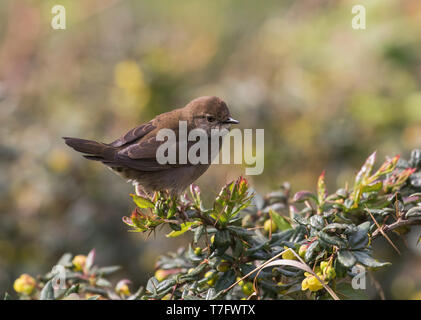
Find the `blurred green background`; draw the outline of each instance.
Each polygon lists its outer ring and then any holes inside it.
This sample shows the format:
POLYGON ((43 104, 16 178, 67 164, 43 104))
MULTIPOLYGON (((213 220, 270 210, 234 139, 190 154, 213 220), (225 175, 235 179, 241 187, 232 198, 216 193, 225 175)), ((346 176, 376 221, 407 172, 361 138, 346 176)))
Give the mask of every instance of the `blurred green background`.
MULTIPOLYGON (((156 256, 184 244, 186 239, 168 240, 161 231, 146 241, 145 235, 129 233, 120 219, 134 208, 128 194, 133 191, 131 186, 98 163, 89 162, 63 144, 61 136, 73 136, 109 142, 131 128, 175 107, 181 107, 194 98, 203 95, 217 95, 227 102, 233 116, 241 121, 241 128, 265 128, 265 169, 262 175, 248 177, 259 194, 275 189, 284 181, 290 181, 294 192, 303 189, 314 190, 317 177, 325 169, 331 190, 353 179, 354 173, 372 151, 378 150, 379 159, 399 153, 408 158, 410 149, 421 146, 421 1, 414 0, 328 1, 324 0, 208 1, 187 0, 167 1, 88 0, 84 1, 2 0, 0 6, 0 292, 11 291, 14 279, 24 272, 34 275, 45 273, 65 251, 86 254, 92 247, 97 249, 97 262, 101 264, 121 264, 123 268, 119 275, 131 278, 137 286, 152 276, 156 256), (355 30, 351 28, 352 6, 363 3, 367 10, 367 30, 355 30), (58 3, 66 8, 66 30, 52 30, 52 7, 58 3)), ((415 244, 419 230, 407 236, 408 252, 400 258, 383 239, 376 242, 379 258, 394 262, 394 266, 376 276, 388 298, 414 298, 421 289, 421 255, 415 244)), ((219 165, 211 168, 197 183, 211 199, 224 183, 244 173, 244 167, 219 165)), ((405 247, 404 241, 395 237, 398 247, 405 247)), ((379 296, 370 290, 372 299, 379 296)))

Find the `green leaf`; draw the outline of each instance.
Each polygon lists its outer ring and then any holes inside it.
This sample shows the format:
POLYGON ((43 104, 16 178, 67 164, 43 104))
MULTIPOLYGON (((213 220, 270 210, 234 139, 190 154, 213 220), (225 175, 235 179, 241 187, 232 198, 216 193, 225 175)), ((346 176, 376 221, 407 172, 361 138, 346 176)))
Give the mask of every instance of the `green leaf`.
POLYGON ((226 229, 224 230, 220 230, 215 234, 214 245, 217 247, 223 247, 228 245, 231 243, 231 239, 229 231, 226 229))
POLYGON ((134 194, 130 194, 130 195, 132 198, 137 207, 142 208, 154 208, 155 206, 149 199, 142 197, 139 196, 134 194))
POLYGON ((346 224, 336 223, 331 223, 322 229, 322 231, 326 232, 341 230, 345 230, 350 229, 350 225, 346 224))
POLYGON ((355 185, 353 186, 357 187, 361 184, 369 177, 375 161, 376 157, 376 151, 369 156, 364 164, 358 173, 355 180, 355 185))
POLYGON ((331 245, 337 246, 340 248, 346 247, 346 244, 344 240, 336 236, 331 236, 322 231, 321 230, 318 234, 319 238, 325 242, 331 245))
POLYGON ((353 253, 355 256, 358 262, 368 267, 375 268, 379 268, 391 265, 391 263, 387 262, 380 262, 376 260, 372 257, 366 252, 362 251, 354 251, 353 253))
POLYGON ((362 191, 363 193, 367 192, 371 192, 378 191, 383 188, 383 183, 382 181, 378 181, 367 185, 365 185, 362 187, 362 191))
POLYGON ((72 285, 64 294, 63 296, 66 297, 69 295, 73 293, 78 293, 80 285, 79 283, 72 285))
POLYGON ((353 250, 357 250, 365 248, 368 244, 369 242, 368 231, 370 226, 370 222, 368 221, 364 223, 359 225, 356 231, 349 234, 348 239, 349 245, 353 250))
POLYGON ((149 279, 146 286, 146 290, 151 293, 154 294, 158 293, 157 292, 157 288, 159 284, 158 280, 154 277, 153 277, 149 279))
POLYGON ((339 297, 344 300, 367 300, 369 299, 364 290, 358 289, 353 289, 351 284, 347 283, 340 283, 336 285, 336 290, 335 290, 339 297))
POLYGON ((204 234, 205 228, 203 225, 200 225, 195 229, 194 234, 194 242, 196 245, 203 234, 204 234))
POLYGON ((295 202, 302 202, 306 201, 310 199, 317 201, 317 196, 312 193, 308 191, 298 191, 293 197, 292 201, 295 202))
POLYGON ((215 284, 215 290, 218 292, 224 290, 234 283, 236 280, 236 275, 233 269, 223 273, 218 279, 215 284))
POLYGON ((52 284, 52 280, 49 280, 45 285, 42 290, 40 294, 40 300, 54 300, 54 290, 52 284))
POLYGON ((199 223, 198 221, 194 221, 192 222, 187 222, 183 223, 179 226, 182 228, 178 231, 171 231, 168 235, 167 233, 166 237, 177 237, 183 234, 188 231, 194 226, 198 225, 199 223))
POLYGON ((92 249, 88 254, 85 264, 84 271, 87 272, 91 269, 94 263, 95 257, 96 256, 95 249, 92 249))
POLYGON ((97 273, 100 274, 104 275, 108 275, 113 273, 121 269, 121 266, 106 266, 108 267, 104 267, 98 268, 98 269, 97 273))
POLYGON ((341 264, 348 268, 349 268, 355 265, 356 261, 356 258, 353 253, 348 250, 339 250, 338 255, 338 259, 341 264))
POLYGON ((72 254, 70 253, 66 253, 62 255, 62 256, 57 263, 57 265, 68 266, 66 265, 71 265, 72 261, 72 254))
POLYGON ((111 285, 111 283, 107 280, 104 278, 99 278, 98 280, 97 278, 96 284, 97 286, 106 287, 110 287, 111 285))
POLYGON ((408 218, 413 217, 418 218, 416 217, 421 217, 421 207, 414 207, 410 209, 409 209, 406 214, 405 217, 408 218))
POLYGON ((324 226, 324 221, 322 217, 318 215, 314 215, 310 217, 310 225, 314 228, 318 230, 321 230, 324 226))
POLYGON ((276 225, 278 229, 282 231, 287 230, 292 228, 290 223, 282 216, 276 212, 272 210, 270 210, 269 213, 271 216, 273 221, 276 225))
POLYGON ((319 248, 319 241, 313 241, 315 242, 311 243, 307 249, 307 250, 304 257, 306 261, 309 261, 317 251, 319 248))

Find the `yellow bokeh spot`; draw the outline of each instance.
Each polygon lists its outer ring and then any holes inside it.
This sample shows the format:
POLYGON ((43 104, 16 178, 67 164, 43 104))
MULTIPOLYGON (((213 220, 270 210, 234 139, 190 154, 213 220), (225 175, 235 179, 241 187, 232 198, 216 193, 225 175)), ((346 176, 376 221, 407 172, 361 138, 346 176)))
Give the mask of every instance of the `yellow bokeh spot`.
POLYGON ((146 106, 150 99, 150 88, 144 79, 144 75, 139 65, 134 61, 126 60, 120 62, 115 66, 114 73, 114 82, 116 87, 111 92, 111 98, 114 104, 119 106, 118 113, 125 112, 131 115, 135 109, 141 109, 146 106))
POLYGON ((55 172, 58 173, 62 173, 68 171, 71 161, 68 152, 67 152, 62 149, 53 149, 49 154, 47 159, 47 163, 50 169, 55 172))

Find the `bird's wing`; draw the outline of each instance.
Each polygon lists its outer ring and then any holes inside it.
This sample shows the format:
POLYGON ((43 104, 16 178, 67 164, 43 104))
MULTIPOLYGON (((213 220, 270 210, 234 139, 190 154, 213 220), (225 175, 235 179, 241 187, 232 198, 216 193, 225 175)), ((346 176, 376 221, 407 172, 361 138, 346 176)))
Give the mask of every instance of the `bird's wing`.
POLYGON ((149 122, 141 125, 132 129, 122 136, 108 145, 115 147, 121 147, 125 145, 143 137, 157 127, 152 124, 152 121, 149 122))
MULTIPOLYGON (((177 163, 171 164, 172 163, 160 164, 156 159, 158 147, 165 142, 163 141, 157 141, 155 135, 146 137, 135 143, 133 143, 122 149, 117 153, 118 162, 128 167, 139 170, 146 171, 152 171, 163 170, 180 167, 191 166, 190 163, 181 164, 177 163)), ((175 142, 174 149, 176 153, 176 159, 178 159, 179 151, 179 143, 175 142)), ((189 141, 187 145, 187 150, 196 142, 189 141)))

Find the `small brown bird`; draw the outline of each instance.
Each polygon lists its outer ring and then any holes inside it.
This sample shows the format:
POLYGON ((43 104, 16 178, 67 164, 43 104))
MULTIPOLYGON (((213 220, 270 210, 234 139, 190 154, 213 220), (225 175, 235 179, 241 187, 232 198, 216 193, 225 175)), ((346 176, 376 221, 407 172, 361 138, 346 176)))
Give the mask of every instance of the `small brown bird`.
MULTIPOLYGON (((160 129, 172 129, 177 137, 177 147, 179 143, 179 123, 184 120, 187 125, 187 133, 194 129, 203 129, 207 132, 209 151, 210 151, 211 129, 229 129, 231 124, 238 124, 239 122, 233 119, 225 102, 215 96, 204 96, 193 100, 184 107, 168 112, 159 115, 152 120, 129 131, 118 139, 109 144, 76 138, 64 137, 66 144, 76 150, 84 154, 85 159, 100 161, 136 186, 136 193, 140 194, 144 193, 151 194, 155 191, 162 191, 167 190, 172 195, 179 195, 206 171, 210 165, 211 159, 206 163, 193 164, 189 161, 185 163, 178 162, 174 164, 160 164, 157 159, 157 150, 164 141, 157 141, 157 135, 160 129)), ((186 141, 188 150, 194 142, 186 141)))

